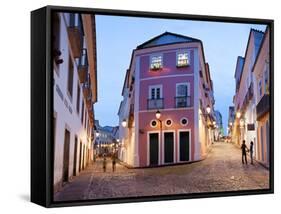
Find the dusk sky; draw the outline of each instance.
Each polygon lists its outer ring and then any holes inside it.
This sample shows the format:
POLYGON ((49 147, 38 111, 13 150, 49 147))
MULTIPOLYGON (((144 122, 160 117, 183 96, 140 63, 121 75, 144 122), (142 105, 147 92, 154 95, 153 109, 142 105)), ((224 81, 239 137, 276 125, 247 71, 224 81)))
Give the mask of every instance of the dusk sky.
POLYGON ((266 27, 265 25, 256 25, 210 22, 177 20, 142 18, 123 17, 113 16, 96 16, 97 46, 97 65, 98 87, 98 101, 95 105, 95 119, 99 120, 102 126, 110 125, 114 126, 118 125, 118 117, 117 112, 122 98, 121 93, 126 70, 129 66, 132 50, 144 42, 166 31, 196 38, 202 40, 206 59, 210 67, 211 76, 214 85, 215 109, 222 113, 224 130, 226 131, 228 116, 228 106, 233 105, 232 100, 235 90, 234 72, 236 64, 237 56, 244 56, 250 29, 252 28, 264 31, 266 27))

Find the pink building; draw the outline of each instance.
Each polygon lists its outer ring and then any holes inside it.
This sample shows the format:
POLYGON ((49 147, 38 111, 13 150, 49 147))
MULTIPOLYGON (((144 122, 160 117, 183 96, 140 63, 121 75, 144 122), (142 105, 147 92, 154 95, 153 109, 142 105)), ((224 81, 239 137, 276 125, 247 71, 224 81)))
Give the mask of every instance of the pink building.
POLYGON ((119 132, 121 147, 119 151, 119 158, 130 166, 137 167, 153 166, 198 161, 204 159, 213 140, 213 127, 215 126, 213 112, 214 99, 213 92, 213 85, 210 76, 209 66, 205 61, 203 45, 200 40, 172 33, 166 32, 140 45, 133 51, 130 66, 127 71, 122 92, 123 100, 120 105, 118 114, 120 123, 120 128, 119 132))

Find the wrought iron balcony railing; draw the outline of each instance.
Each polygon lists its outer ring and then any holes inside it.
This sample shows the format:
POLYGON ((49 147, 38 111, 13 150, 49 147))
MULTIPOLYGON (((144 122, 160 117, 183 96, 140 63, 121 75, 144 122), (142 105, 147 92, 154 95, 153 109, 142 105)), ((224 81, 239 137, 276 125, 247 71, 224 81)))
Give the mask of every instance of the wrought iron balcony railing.
POLYGON ((164 107, 164 98, 159 98, 157 99, 148 99, 147 102, 147 109, 163 109, 164 107))
POLYGON ((264 94, 262 98, 260 100, 256 107, 257 120, 259 120, 265 113, 269 112, 270 108, 270 96, 268 94, 264 94))
POLYGON ((191 97, 189 96, 178 96, 180 97, 175 97, 175 106, 176 108, 180 108, 191 107, 192 105, 191 101, 191 97))

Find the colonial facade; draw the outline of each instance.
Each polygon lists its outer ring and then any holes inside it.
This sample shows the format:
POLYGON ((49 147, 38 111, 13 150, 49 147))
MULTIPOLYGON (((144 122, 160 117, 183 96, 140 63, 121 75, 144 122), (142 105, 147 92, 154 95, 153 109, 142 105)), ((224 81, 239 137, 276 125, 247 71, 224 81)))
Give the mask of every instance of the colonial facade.
POLYGON ((270 144, 270 92, 269 94, 270 88, 270 78, 269 73, 270 75, 269 54, 270 56, 269 49, 269 38, 270 36, 268 27, 265 32, 265 33, 257 59, 253 67, 253 73, 255 80, 254 88, 255 94, 256 115, 257 125, 257 142, 258 140, 257 148, 256 159, 262 163, 266 166, 269 166, 269 159, 270 159, 269 155, 270 151, 269 152, 270 144))
POLYGON ((236 93, 234 97, 235 118, 232 130, 232 140, 239 145, 245 140, 248 147, 252 140, 254 144, 254 158, 268 165, 269 131, 269 103, 268 94, 266 93, 266 89, 269 85, 269 52, 268 29, 265 34, 264 32, 251 29, 249 36, 245 57, 238 57, 235 74, 236 86, 236 93))
POLYGON ((197 39, 168 32, 166 32, 140 45, 133 51, 130 66, 126 74, 122 94, 123 98, 118 112, 119 118, 119 134, 121 146, 119 154, 119 158, 131 166, 138 167, 153 166, 196 161, 203 159, 206 155, 210 146, 214 139, 214 115, 213 106, 215 102, 213 92, 213 84, 210 75, 209 66, 205 60, 202 42, 197 39))
POLYGON ((54 191, 58 191, 64 183, 69 181, 72 177, 79 174, 86 166, 91 161, 93 152, 93 147, 94 105, 97 100, 96 67, 96 53, 95 30, 95 18, 91 15, 82 15, 71 13, 53 13, 52 20, 52 32, 53 78, 54 82, 53 89, 54 104, 53 108, 54 158, 54 191))

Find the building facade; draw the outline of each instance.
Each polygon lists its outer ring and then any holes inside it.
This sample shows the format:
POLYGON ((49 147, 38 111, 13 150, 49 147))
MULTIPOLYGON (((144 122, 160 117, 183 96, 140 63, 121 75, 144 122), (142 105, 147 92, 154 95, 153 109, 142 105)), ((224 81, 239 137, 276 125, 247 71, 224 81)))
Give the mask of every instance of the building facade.
POLYGON ((166 32, 138 46, 133 52, 130 65, 126 74, 122 94, 123 98, 118 112, 119 118, 119 134, 121 146, 119 154, 120 159, 130 165, 136 167, 154 166, 161 165, 195 161, 200 160, 205 157, 213 140, 214 115, 213 106, 215 102, 213 92, 213 84, 210 75, 209 65, 205 61, 203 45, 200 40, 172 33, 166 32))
MULTIPOLYGON (((238 57, 235 75, 236 85, 236 93, 234 97, 235 116, 234 125, 232 131, 232 136, 235 143, 240 145, 244 139, 249 148, 251 140, 254 144, 254 157, 257 161, 263 156, 263 161, 267 162, 265 157, 267 153, 266 151, 266 125, 263 125, 265 128, 260 128, 262 123, 258 123, 259 115, 257 105, 261 98, 264 94, 262 90, 259 93, 259 89, 263 87, 265 81, 258 78, 257 73, 265 73, 262 77, 266 76, 267 68, 266 70, 264 55, 261 57, 261 51, 268 53, 269 43, 265 44, 265 33, 254 29, 251 29, 244 58, 238 57), (260 66, 264 66, 261 70, 260 66), (267 47, 262 48, 263 45, 267 47)), ((268 80, 268 76, 264 79, 268 80)))
POLYGON ((257 128, 257 143, 258 141, 257 148, 256 159, 262 163, 269 168, 270 140, 270 95, 269 91, 270 87, 270 68, 269 59, 270 53, 269 44, 270 36, 269 32, 269 28, 267 28, 264 36, 258 56, 253 68, 253 73, 255 80, 254 89, 255 93, 255 97, 257 128))
POLYGON ((53 117, 54 149, 54 192, 58 191, 64 183, 68 182, 72 177, 78 175, 92 159, 93 149, 94 108, 94 104, 97 100, 96 67, 96 53, 95 30, 95 19, 93 15, 83 15, 72 13, 53 13, 52 20, 52 42, 53 64, 53 78, 54 82, 53 89, 54 104, 53 109, 54 113, 53 117))
POLYGON ((233 130, 235 118, 235 111, 234 106, 229 106, 228 117, 228 135, 230 138, 230 142, 233 142, 233 130))
POLYGON ((215 116, 215 120, 216 122, 214 132, 214 141, 220 141, 221 137, 224 136, 224 132, 223 127, 222 117, 221 113, 217 110, 214 111, 215 116))

